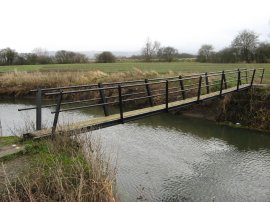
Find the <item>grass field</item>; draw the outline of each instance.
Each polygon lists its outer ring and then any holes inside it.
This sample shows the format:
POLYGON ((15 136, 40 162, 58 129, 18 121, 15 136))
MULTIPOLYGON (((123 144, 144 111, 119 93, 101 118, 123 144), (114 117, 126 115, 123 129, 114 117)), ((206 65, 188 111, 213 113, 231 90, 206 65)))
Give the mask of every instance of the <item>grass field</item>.
POLYGON ((208 63, 186 62, 173 62, 169 63, 163 62, 154 62, 150 63, 140 62, 120 62, 116 63, 99 63, 77 64, 56 64, 34 65, 8 66, 0 66, 0 72, 19 71, 26 71, 28 72, 39 71, 86 71, 99 70, 108 73, 116 72, 129 71, 134 68, 138 68, 142 70, 148 70, 146 71, 152 70, 156 71, 161 74, 166 73, 170 71, 177 72, 187 72, 185 73, 197 72, 216 71, 228 69, 245 68, 262 68, 262 67, 266 68, 270 68, 270 64, 220 64, 208 63))

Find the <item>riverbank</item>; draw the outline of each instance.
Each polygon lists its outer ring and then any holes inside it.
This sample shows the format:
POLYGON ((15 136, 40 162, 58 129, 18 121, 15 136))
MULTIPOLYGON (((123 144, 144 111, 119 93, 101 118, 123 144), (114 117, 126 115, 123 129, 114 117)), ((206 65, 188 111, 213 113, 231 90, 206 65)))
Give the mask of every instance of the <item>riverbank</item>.
POLYGON ((1 148, 11 144, 19 144, 24 145, 25 149, 23 151, 0 158, 2 165, 0 171, 0 177, 1 181, 0 190, 0 201, 77 201, 117 201, 115 186, 115 171, 104 158, 102 154, 101 147, 94 140, 86 139, 82 140, 75 137, 71 138, 62 136, 53 140, 46 140, 38 142, 28 141, 23 141, 19 139, 0 137, 1 148))
POLYGON ((177 112, 177 114, 181 114, 185 116, 200 118, 209 120, 217 122, 220 124, 228 125, 232 127, 239 127, 262 131, 265 132, 270 132, 270 87, 264 88, 253 88, 247 91, 240 92, 229 95, 225 95, 222 99, 218 100, 217 99, 189 107, 177 112))

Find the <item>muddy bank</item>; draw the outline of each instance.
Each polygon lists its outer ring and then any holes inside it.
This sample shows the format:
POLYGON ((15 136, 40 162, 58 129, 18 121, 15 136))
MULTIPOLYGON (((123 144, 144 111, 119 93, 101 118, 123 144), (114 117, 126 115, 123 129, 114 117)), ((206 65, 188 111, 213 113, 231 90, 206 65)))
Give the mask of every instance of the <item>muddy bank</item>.
POLYGON ((217 122, 223 124, 228 124, 233 126, 242 127, 264 131, 270 131, 270 87, 266 88, 253 88, 247 91, 244 91, 227 95, 222 98, 215 99, 188 107, 175 113, 187 116, 201 118, 217 122))

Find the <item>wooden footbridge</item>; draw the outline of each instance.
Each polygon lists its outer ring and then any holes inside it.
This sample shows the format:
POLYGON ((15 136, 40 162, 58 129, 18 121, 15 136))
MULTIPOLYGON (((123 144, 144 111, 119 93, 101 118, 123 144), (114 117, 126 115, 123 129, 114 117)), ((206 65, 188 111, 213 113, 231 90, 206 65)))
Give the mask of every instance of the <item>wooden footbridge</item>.
POLYGON ((256 74, 256 69, 239 69, 235 70, 227 70, 218 72, 214 72, 167 78, 160 78, 109 83, 61 87, 57 88, 39 89, 31 91, 36 93, 36 106, 34 107, 19 109, 19 111, 36 109, 36 130, 28 134, 30 136, 34 138, 41 138, 63 133, 79 133, 125 123, 131 121, 181 108, 212 99, 222 97, 223 95, 248 89, 252 87, 255 79, 259 79, 259 83, 262 83, 264 73, 264 69, 258 69, 256 74), (60 113, 73 110, 78 110, 93 107, 102 107, 105 116, 63 126, 58 126, 58 118, 60 113), (52 112, 54 115, 53 127, 42 129, 42 108, 55 108, 52 112), (56 96, 56 104, 42 105, 43 96, 56 96), (109 106, 119 109, 117 113, 111 114, 109 110, 109 106), (62 101, 71 99, 73 101, 62 101))

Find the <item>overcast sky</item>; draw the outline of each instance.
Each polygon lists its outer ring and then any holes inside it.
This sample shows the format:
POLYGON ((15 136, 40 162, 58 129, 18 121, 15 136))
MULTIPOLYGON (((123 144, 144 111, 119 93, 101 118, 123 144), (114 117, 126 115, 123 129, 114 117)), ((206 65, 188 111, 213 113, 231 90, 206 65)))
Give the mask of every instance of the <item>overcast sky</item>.
POLYGON ((259 34, 262 41, 266 40, 270 41, 270 0, 258 0, 254 1, 248 0, 1 0, 0 5, 1 6, 0 13, 1 24, 0 33, 0 48, 10 47, 20 52, 29 52, 38 47, 44 48, 50 51, 63 49, 77 51, 103 50, 116 51, 140 51, 147 37, 160 42, 164 46, 172 46, 176 48, 181 52, 185 52, 196 53, 202 44, 208 43, 213 45, 217 50, 229 45, 238 32, 244 29, 252 30, 259 34))

